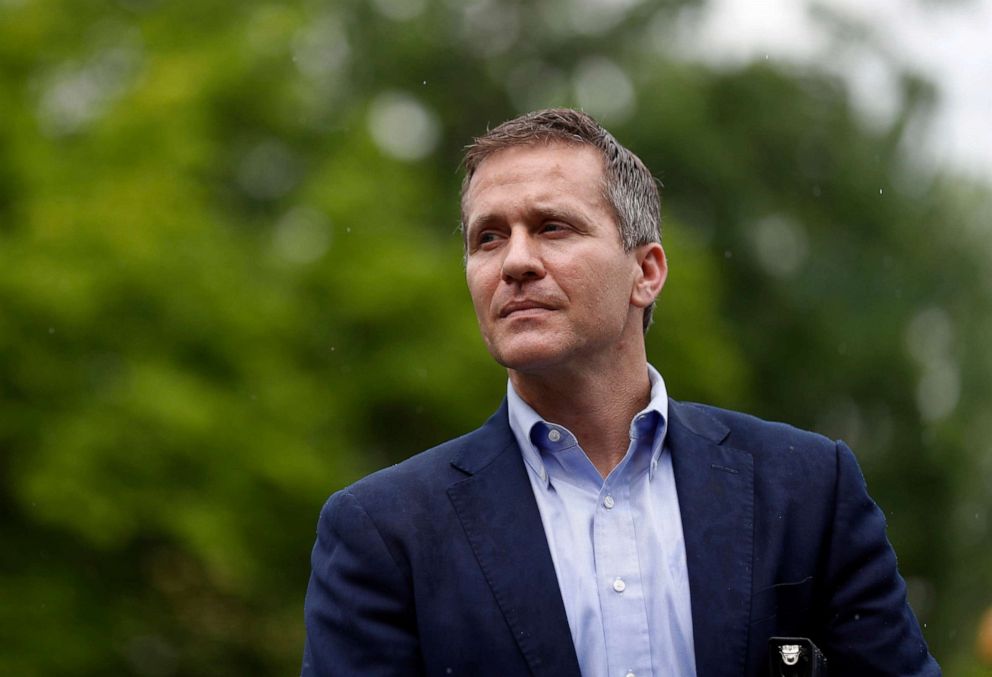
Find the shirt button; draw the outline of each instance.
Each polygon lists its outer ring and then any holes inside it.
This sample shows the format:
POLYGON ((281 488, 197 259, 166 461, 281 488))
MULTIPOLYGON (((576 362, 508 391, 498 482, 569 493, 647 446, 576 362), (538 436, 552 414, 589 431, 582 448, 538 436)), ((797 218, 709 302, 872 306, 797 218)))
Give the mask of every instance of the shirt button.
POLYGON ((553 442, 558 442, 561 438, 561 433, 556 429, 551 429, 548 434, 549 440, 553 442))
POLYGON ((618 593, 622 593, 625 589, 626 585, 622 578, 617 577, 614 581, 612 586, 614 590, 618 593))
POLYGON ((613 497, 607 494, 603 501, 603 505, 608 509, 612 509, 615 505, 615 501, 613 497))
POLYGON ((635 673, 632 671, 628 671, 625 676, 626 677, 636 677, 635 673))

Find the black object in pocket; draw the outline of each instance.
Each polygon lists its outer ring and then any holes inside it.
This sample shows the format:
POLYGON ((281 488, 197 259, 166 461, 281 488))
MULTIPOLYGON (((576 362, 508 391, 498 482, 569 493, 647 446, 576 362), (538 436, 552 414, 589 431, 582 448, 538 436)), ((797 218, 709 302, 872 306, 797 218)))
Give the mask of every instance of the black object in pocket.
POLYGON ((810 639, 801 637, 771 637, 769 641, 769 677, 826 677, 826 659, 810 639))

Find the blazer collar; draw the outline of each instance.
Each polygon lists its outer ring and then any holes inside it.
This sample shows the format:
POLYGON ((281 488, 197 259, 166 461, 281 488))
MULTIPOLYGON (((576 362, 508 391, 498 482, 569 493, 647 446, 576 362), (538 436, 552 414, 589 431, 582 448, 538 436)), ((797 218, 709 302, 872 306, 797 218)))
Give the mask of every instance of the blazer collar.
POLYGON ((469 475, 474 475, 488 466, 500 455, 510 449, 517 450, 514 437, 508 423, 508 409, 505 397, 498 410, 478 429, 460 439, 461 444, 454 453, 450 462, 452 466, 469 475))
POLYGON ((753 459, 751 454, 725 444, 730 430, 701 407, 671 401, 669 439, 684 535, 690 590, 697 675, 701 677, 746 673, 752 583, 754 510, 753 481, 753 459))
POLYGON ((478 562, 519 648, 534 675, 570 677, 580 672, 553 562, 537 506, 521 454, 508 424, 506 401, 483 427, 465 437, 451 464, 469 476, 450 485, 447 492, 478 562))

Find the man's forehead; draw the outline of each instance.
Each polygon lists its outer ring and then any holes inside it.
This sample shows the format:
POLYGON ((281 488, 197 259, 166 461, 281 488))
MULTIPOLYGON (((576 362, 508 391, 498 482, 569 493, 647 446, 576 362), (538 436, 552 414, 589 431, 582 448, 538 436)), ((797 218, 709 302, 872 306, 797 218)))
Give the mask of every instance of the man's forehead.
POLYGON ((554 142, 515 146, 495 152, 477 165, 463 196, 463 208, 467 206, 469 199, 492 184, 512 184, 516 182, 554 181, 568 179, 580 180, 584 177, 596 181, 604 180, 604 163, 598 149, 586 144, 554 142))
POLYGON ((545 141, 538 141, 513 145, 493 152, 480 162, 473 171, 473 179, 486 168, 495 165, 525 166, 539 161, 539 158, 557 157, 563 159, 569 157, 573 158, 584 155, 595 159, 601 168, 606 167, 600 150, 590 144, 564 140, 552 139, 545 141))
POLYGON ((462 222, 466 235, 481 228, 496 227, 519 218, 534 222, 553 220, 577 224, 598 222, 614 217, 605 194, 605 185, 599 152, 595 148, 561 144, 559 148, 543 146, 507 150, 501 157, 486 158, 493 164, 481 166, 462 202, 462 222))

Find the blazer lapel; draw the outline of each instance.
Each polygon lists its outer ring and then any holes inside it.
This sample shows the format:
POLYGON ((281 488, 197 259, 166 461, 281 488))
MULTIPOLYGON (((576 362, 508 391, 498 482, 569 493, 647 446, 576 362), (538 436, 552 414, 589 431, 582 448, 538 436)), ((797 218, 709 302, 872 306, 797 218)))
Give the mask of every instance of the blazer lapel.
POLYGON ((697 675, 703 677, 745 674, 750 614, 753 556, 753 459, 749 453, 720 444, 730 430, 703 410, 671 400, 668 443, 671 451, 684 535, 690 590, 697 675))
POLYGON ((505 401, 500 410, 478 431, 467 438, 461 454, 451 464, 470 476, 449 487, 448 494, 482 570, 517 644, 534 674, 572 676, 580 673, 552 559, 537 506, 522 457, 508 424, 505 401))

